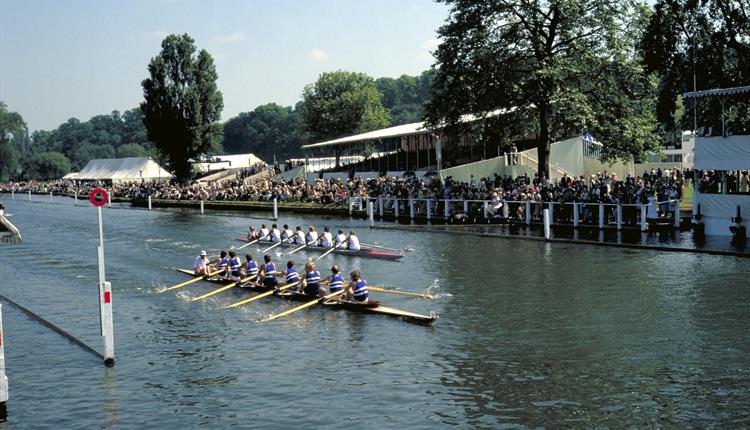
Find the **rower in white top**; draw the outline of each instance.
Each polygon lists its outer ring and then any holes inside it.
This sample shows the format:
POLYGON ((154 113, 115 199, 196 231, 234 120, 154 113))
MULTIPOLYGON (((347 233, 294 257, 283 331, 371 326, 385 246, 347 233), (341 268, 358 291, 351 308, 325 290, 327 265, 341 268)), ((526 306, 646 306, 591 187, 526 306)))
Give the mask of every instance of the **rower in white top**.
POLYGON ((337 234, 335 238, 335 244, 334 244, 336 248, 345 248, 345 243, 349 242, 347 237, 342 229, 339 229, 337 234))
POLYGON ((310 225, 312 226, 309 226, 309 231, 306 238, 307 240, 307 245, 310 246, 316 246, 318 243, 318 234, 314 226, 310 225))
POLYGON ((298 245, 304 245, 306 244, 304 232, 302 230, 301 226, 296 226, 295 239, 295 244, 298 245))
POLYGON ((271 230, 270 234, 270 238, 271 242, 277 243, 281 241, 281 233, 277 227, 277 224, 274 223, 271 230))
POLYGON ((359 240, 354 230, 353 229, 347 239, 348 243, 348 249, 351 250, 357 251, 361 249, 359 240))
POLYGON ((268 240, 268 235, 269 237, 270 232, 266 224, 264 222, 261 227, 260 234, 259 232, 260 240, 263 241, 268 240))
POLYGON ((329 248, 333 247, 333 237, 330 231, 329 227, 325 227, 323 233, 321 237, 321 246, 325 248, 329 248))
POLYGON ((284 229, 282 233, 282 240, 286 242, 293 243, 294 243, 294 233, 292 229, 291 229, 287 223, 283 227, 284 229))

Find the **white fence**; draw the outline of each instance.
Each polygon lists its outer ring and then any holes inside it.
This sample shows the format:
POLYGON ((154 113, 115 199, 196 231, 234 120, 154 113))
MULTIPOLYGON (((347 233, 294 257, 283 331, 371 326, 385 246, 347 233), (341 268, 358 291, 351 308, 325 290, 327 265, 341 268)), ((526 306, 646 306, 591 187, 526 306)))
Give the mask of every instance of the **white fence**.
POLYGON ((653 200, 646 204, 615 204, 572 202, 568 203, 554 202, 508 201, 436 199, 398 199, 391 197, 368 198, 364 197, 350 197, 348 204, 350 215, 367 211, 368 206, 367 202, 372 202, 372 213, 367 213, 369 217, 389 218, 428 219, 448 219, 458 214, 466 214, 469 218, 486 219, 504 219, 527 225, 543 222, 543 209, 549 209, 551 223, 557 225, 569 225, 575 227, 615 227, 620 231, 624 226, 637 227, 644 231, 648 229, 648 220, 669 220, 677 228, 680 224, 680 200, 671 200, 659 202, 653 200))

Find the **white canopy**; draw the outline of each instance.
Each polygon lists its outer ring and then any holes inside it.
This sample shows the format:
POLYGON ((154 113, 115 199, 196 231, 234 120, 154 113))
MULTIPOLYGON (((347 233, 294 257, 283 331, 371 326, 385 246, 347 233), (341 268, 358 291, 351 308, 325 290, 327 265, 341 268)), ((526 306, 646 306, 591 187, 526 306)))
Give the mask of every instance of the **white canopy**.
POLYGON ((250 167, 264 161, 251 153, 245 154, 221 155, 213 157, 209 162, 204 162, 196 163, 197 169, 202 172, 209 172, 217 170, 241 168, 250 167))
POLYGON ((114 182, 147 180, 164 179, 168 179, 173 176, 150 158, 144 157, 129 157, 131 158, 109 159, 100 159, 90 160, 82 170, 69 179, 70 174, 65 176, 66 179, 88 180, 110 180, 114 182))

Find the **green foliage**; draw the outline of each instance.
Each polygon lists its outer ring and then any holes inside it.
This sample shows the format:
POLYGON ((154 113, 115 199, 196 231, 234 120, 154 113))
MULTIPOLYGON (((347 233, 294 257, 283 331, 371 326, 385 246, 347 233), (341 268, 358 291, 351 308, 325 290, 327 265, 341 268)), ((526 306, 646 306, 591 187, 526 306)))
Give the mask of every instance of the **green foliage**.
POLYGON ((66 156, 58 152, 42 152, 32 155, 27 161, 25 167, 26 175, 31 178, 42 180, 58 179, 71 171, 71 162, 66 156))
POLYGON ((150 157, 151 155, 150 151, 141 145, 131 143, 122 145, 116 150, 117 158, 140 157, 150 157))
POLYGON ((398 125, 417 122, 422 120, 424 113, 424 107, 430 97, 430 89, 435 74, 434 70, 431 69, 423 72, 420 76, 416 76, 403 75, 396 79, 386 77, 377 79, 376 82, 377 89, 383 94, 382 103, 390 115, 392 125, 398 125))
POLYGON ((28 146, 28 128, 23 118, 19 113, 10 111, 5 103, 0 101, 0 181, 6 181, 10 179, 15 179, 19 174, 21 170, 21 164, 28 146))
POLYGON ((73 159, 81 163, 85 160, 100 159, 108 159, 115 158, 115 148, 109 144, 95 144, 88 142, 84 142, 76 147, 73 151, 73 159))
POLYGON ((235 117, 228 120, 224 125, 224 132, 223 149, 229 154, 252 153, 268 162, 272 161, 275 155, 278 160, 301 157, 303 153, 300 147, 298 133, 298 112, 291 107, 284 107, 274 103, 269 103, 258 107, 250 112, 242 113, 235 117))
POLYGON ((388 126, 389 122, 388 115, 381 102, 382 95, 378 90, 373 79, 365 74, 338 70, 334 72, 323 73, 315 83, 305 87, 303 94, 303 99, 298 106, 300 129, 303 140, 307 142, 313 142, 372 130, 388 126))
POLYGON ((161 153, 169 168, 180 181, 184 182, 190 178, 191 172, 190 159, 195 159, 218 146, 223 128, 218 122, 223 106, 223 97, 216 84, 218 76, 211 56, 204 49, 197 53, 194 40, 186 34, 167 36, 162 42, 160 54, 151 59, 148 67, 149 77, 142 82, 145 100, 141 105, 148 136, 161 153))
MULTIPOLYGON (((680 94, 694 90, 693 77, 694 71, 698 90, 750 85, 750 0, 702 0, 658 0, 640 41, 640 46, 646 70, 658 75, 658 100, 656 106, 656 117, 667 132, 693 128, 692 102, 685 105, 686 115, 678 115, 680 94)), ((712 120, 714 125, 718 125, 721 109, 718 99, 702 101, 699 107, 701 118, 712 120)), ((746 104, 743 111, 748 112, 746 104)))
POLYGON ((647 110, 644 114, 640 107, 648 105, 654 83, 642 77, 632 41, 632 35, 639 35, 644 10, 629 3, 600 0, 558 0, 539 2, 444 0, 452 6, 448 22, 438 30, 442 41, 436 53, 437 71, 433 85, 433 97, 427 107, 426 117, 430 126, 444 126, 452 137, 469 132, 482 138, 493 133, 495 139, 505 140, 532 132, 535 136, 541 170, 548 174, 549 146, 552 141, 589 131, 605 144, 605 157, 639 153, 659 143, 652 137, 654 128, 647 110), (508 114, 468 125, 460 120, 467 113, 483 116, 498 109, 505 109, 508 114))

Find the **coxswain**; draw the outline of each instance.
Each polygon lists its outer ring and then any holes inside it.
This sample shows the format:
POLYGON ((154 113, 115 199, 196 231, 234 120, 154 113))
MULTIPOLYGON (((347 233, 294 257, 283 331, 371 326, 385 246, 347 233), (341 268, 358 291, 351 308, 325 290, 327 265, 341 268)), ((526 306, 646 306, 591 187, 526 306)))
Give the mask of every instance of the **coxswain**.
POLYGON ((268 235, 269 237, 270 232, 265 223, 263 223, 260 230, 259 235, 261 237, 259 237, 261 241, 265 241, 268 240, 268 235))
POLYGON ((321 296, 325 295, 325 290, 320 286, 321 278, 320 274, 315 268, 315 263, 311 261, 308 261, 305 267, 305 275, 302 281, 303 289, 304 294, 311 296, 321 296))
POLYGON ((301 226, 296 226, 295 239, 295 244, 298 245, 306 245, 305 236, 303 232, 301 226))
POLYGON ((241 258, 237 256, 235 250, 229 250, 229 271, 226 278, 235 281, 240 281, 242 263, 241 258))
MULTIPOLYGON (((294 267, 296 263, 292 260, 287 261, 286 280, 287 285, 291 283, 298 282, 300 281, 300 277, 298 272, 294 267)), ((299 284, 296 289, 299 290, 299 284)))
POLYGON ((343 230, 339 229, 337 234, 335 238, 335 247, 338 248, 345 247, 344 243, 347 243, 348 239, 343 230))
POLYGON ((250 254, 246 254, 246 261, 244 264, 244 273, 245 277, 252 277, 256 278, 250 281, 257 280, 258 268, 257 263, 253 260, 253 256, 250 254))
POLYGON ((282 240, 286 242, 293 243, 294 241, 294 233, 291 229, 288 224, 284 224, 283 228, 284 228, 283 232, 282 233, 282 240))
POLYGON ((270 234, 270 241, 274 243, 277 243, 281 241, 281 233, 277 227, 277 224, 273 223, 271 231, 270 234))
POLYGON ((327 278, 327 282, 329 286, 330 293, 334 293, 343 289, 344 289, 344 281, 343 277, 340 273, 340 269, 337 265, 333 265, 331 269, 331 275, 327 278))
POLYGON ((208 265, 209 263, 206 251, 202 250, 199 255, 194 261, 194 274, 197 276, 204 276, 209 274, 209 269, 208 265))
POLYGON ((217 274, 222 274, 226 275, 226 271, 229 265, 229 257, 228 259, 227 254, 224 250, 220 252, 220 257, 216 260, 217 270, 217 274))
POLYGON ((347 293, 349 298, 356 302, 363 303, 367 303, 369 296, 368 290, 367 283, 363 278, 361 274, 357 269, 350 274, 351 280, 347 288, 347 293))
POLYGON ((321 246, 325 248, 329 248, 333 247, 333 237, 330 231, 329 227, 325 227, 324 230, 323 234, 321 236, 321 246))
POLYGON ((278 279, 276 278, 277 272, 274 264, 271 260, 271 255, 265 255, 264 260, 265 264, 262 266, 261 270, 263 278, 263 285, 270 288, 274 288, 278 286, 278 279))
POLYGON ((318 234, 314 226, 310 225, 312 226, 309 226, 309 231, 306 237, 308 247, 309 246, 316 246, 318 242, 318 234))
POLYGON ((256 228, 252 226, 249 226, 248 228, 247 241, 251 241, 259 239, 259 234, 256 228))
POLYGON ((348 249, 357 251, 361 249, 359 240, 354 230, 353 229, 347 239, 348 243, 348 249))

